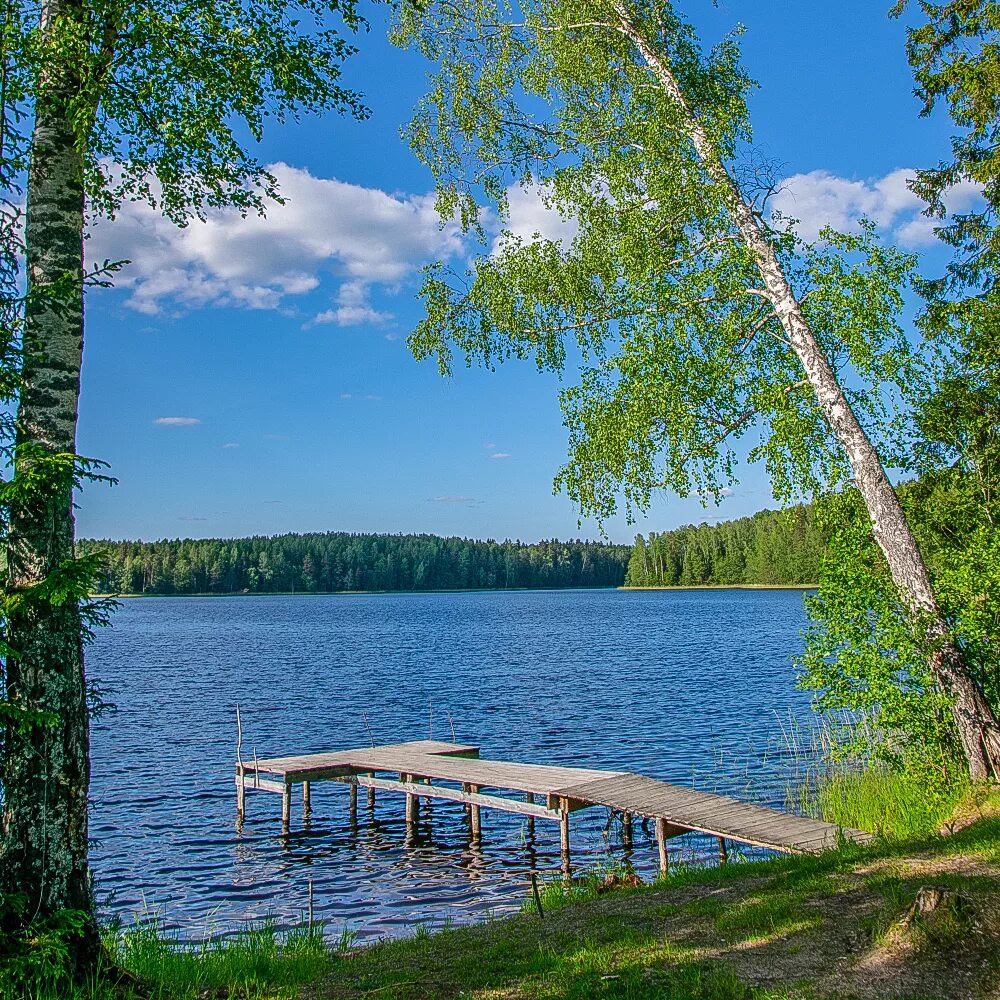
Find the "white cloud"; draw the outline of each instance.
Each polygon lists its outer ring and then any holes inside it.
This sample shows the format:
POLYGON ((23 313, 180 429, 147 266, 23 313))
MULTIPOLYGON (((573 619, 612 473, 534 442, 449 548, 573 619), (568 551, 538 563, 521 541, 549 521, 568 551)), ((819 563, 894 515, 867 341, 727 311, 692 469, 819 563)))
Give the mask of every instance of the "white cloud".
MULTIPOLYGON (((922 215, 925 203, 908 188, 907 181, 916 175, 912 168, 900 168, 874 180, 852 180, 819 170, 794 175, 786 179, 772 200, 772 210, 776 215, 797 220, 797 232, 808 241, 816 240, 824 225, 845 232, 857 231, 859 218, 866 217, 894 236, 903 246, 915 248, 934 243, 934 228, 942 222, 922 215)), ((949 212, 961 211, 971 206, 980 195, 976 185, 963 183, 951 188, 944 200, 949 212)))
POLYGON ((501 452, 493 452, 489 457, 494 460, 499 460, 508 459, 513 456, 509 453, 501 452))
POLYGON ((723 487, 719 492, 720 497, 730 497, 734 495, 735 491, 731 488, 727 487, 723 487))
POLYGON ((268 167, 277 178, 285 204, 269 206, 266 217, 242 216, 235 210, 218 210, 179 229, 146 204, 127 203, 113 222, 101 221, 95 227, 87 248, 90 260, 132 259, 115 283, 128 290, 127 306, 152 316, 166 309, 229 306, 275 310, 287 300, 315 290, 327 271, 341 280, 335 307, 320 313, 313 322, 353 325, 364 323, 384 324, 393 317, 372 307, 369 297, 373 285, 394 292, 428 260, 453 258, 464 250, 458 225, 440 226, 433 195, 393 194, 315 175, 279 162, 268 167))
POLYGON ((235 442, 227 442, 222 445, 222 449, 235 449, 240 447, 239 443, 235 442))
MULTIPOLYGON (((579 229, 577 219, 563 219, 557 209, 547 203, 546 193, 543 187, 534 184, 526 186, 513 185, 507 189, 509 217, 505 230, 529 244, 540 238, 553 241, 562 241, 567 244, 576 236, 579 229)), ((502 236, 498 235, 494 241, 493 252, 497 252, 502 245, 502 236)))
POLYGON ((201 419, 187 416, 163 416, 157 418, 153 421, 157 426, 180 427, 184 427, 197 425, 201 423, 201 419))
POLYGON ((308 326, 332 323, 342 327, 365 325, 384 325, 394 319, 393 313, 377 311, 369 303, 369 282, 351 281, 343 284, 339 290, 337 297, 338 304, 336 308, 325 310, 316 315, 308 326))

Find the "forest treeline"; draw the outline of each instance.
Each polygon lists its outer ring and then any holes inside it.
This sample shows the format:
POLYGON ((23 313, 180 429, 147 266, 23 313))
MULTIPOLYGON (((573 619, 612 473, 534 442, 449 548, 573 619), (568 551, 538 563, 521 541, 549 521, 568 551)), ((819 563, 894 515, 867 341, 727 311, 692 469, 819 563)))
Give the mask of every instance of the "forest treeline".
POLYGON ((102 550, 106 563, 97 584, 105 593, 166 595, 362 591, 408 591, 621 586, 629 556, 629 547, 588 541, 544 541, 532 544, 438 537, 431 535, 384 535, 329 532, 234 539, 181 539, 150 542, 85 540, 77 544, 82 554, 102 550))
POLYGON ((788 512, 767 511, 719 525, 689 526, 637 538, 634 547, 589 541, 498 542, 428 535, 387 535, 336 533, 292 534, 234 539, 177 539, 152 542, 84 540, 77 543, 81 555, 101 551, 105 563, 97 584, 104 593, 168 595, 402 590, 406 591, 723 584, 788 584, 816 582, 823 539, 814 524, 811 508, 800 507, 788 512))
POLYGON ((818 580, 820 561, 825 544, 825 536, 818 526, 813 506, 797 506, 784 511, 761 511, 751 516, 716 524, 691 525, 666 532, 637 537, 628 563, 625 586, 772 585, 812 584, 818 580))

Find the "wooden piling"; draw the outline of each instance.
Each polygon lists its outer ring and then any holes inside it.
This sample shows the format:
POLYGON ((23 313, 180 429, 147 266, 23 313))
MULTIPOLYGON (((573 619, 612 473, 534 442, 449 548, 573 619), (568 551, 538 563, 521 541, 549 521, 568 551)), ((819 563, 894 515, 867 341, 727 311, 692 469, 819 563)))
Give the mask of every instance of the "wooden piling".
POLYGON ((283 834, 287 834, 290 828, 291 810, 292 787, 291 783, 286 781, 282 790, 282 830, 283 834))
MULTIPOLYGON (((535 824, 534 817, 529 815, 527 818, 527 832, 530 837, 534 837, 535 831, 535 824)), ((530 804, 534 804, 535 800, 534 793, 528 791, 525 795, 525 801, 530 804)))
POLYGON ((569 800, 565 798, 559 798, 560 820, 560 845, 561 863, 564 879, 568 882, 571 877, 570 836, 569 816, 570 818, 569 800))
MULTIPOLYGON (((471 838, 473 842, 478 844, 481 840, 481 810, 479 805, 471 803, 470 808, 471 838)), ((475 784, 468 784, 468 790, 473 794, 480 792, 480 786, 475 784)))
POLYGON ((311 783, 305 780, 302 784, 303 819, 307 821, 310 818, 312 810, 311 803, 311 783))
MULTIPOLYGON (((407 791, 406 796, 406 820, 408 831, 408 835, 412 832, 412 828, 416 821, 417 815, 417 796, 407 791)), ((412 776, 405 773, 400 773, 400 780, 409 784, 412 776)))
MULTIPOLYGON (((367 788, 367 807, 369 811, 373 811, 375 807, 376 801, 375 793, 376 791, 374 785, 367 788)), ((368 776, 370 777, 374 777, 374 772, 368 776)))
POLYGON ((358 795, 358 786, 354 784, 350 784, 349 820, 351 825, 355 825, 357 821, 358 795))
POLYGON ((659 854, 659 864, 661 873, 665 875, 669 872, 669 861, 667 849, 667 831, 668 825, 666 819, 657 816, 655 823, 659 854))
POLYGON ((246 798, 245 777, 241 767, 236 779, 237 811, 237 823, 241 825, 245 819, 245 806, 246 798))
POLYGON ((245 774, 241 756, 242 744, 242 731, 240 705, 236 703, 236 717, 237 735, 236 754, 237 774, 236 778, 237 792, 237 822, 240 826, 245 818, 245 774))
POLYGON ((718 837, 718 857, 720 866, 728 863, 728 850, 725 837, 718 837))
POLYGON ((622 844, 624 849, 628 850, 632 850, 633 846, 633 818, 631 812, 626 811, 622 815, 622 844))

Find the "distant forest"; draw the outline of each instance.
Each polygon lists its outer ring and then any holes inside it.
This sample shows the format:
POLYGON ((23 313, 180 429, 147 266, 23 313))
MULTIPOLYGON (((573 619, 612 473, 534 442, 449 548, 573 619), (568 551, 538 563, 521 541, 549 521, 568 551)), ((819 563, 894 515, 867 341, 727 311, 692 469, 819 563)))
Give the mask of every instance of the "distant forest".
POLYGON ((808 584, 817 582, 825 538, 816 525, 814 510, 809 506, 798 506, 784 511, 763 511, 748 517, 712 525, 687 526, 663 533, 637 537, 628 563, 625 586, 772 585, 808 584))
POLYGON ((144 542, 86 540, 79 543, 81 554, 101 550, 106 554, 106 568, 98 583, 105 593, 166 595, 362 591, 409 591, 620 586, 624 579, 630 547, 585 541, 499 542, 420 535, 349 534, 332 532, 237 539, 179 540, 144 542))
POLYGON ((102 551, 106 566, 97 583, 105 593, 167 595, 363 591, 403 591, 735 584, 799 584, 816 582, 823 541, 808 506, 784 512, 765 511, 752 516, 714 525, 689 526, 637 538, 633 547, 586 541, 499 542, 420 535, 389 535, 334 533, 296 534, 238 539, 180 539, 151 542, 84 540, 78 543, 80 554, 102 551))

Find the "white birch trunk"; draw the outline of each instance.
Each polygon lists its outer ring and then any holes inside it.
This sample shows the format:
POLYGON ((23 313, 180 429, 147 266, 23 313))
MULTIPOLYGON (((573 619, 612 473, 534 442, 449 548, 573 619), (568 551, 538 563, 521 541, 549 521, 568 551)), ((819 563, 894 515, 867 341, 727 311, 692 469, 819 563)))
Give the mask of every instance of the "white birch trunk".
POLYGON ((713 143, 693 113, 669 65, 639 29, 623 2, 612 3, 619 22, 616 28, 629 38, 666 93, 684 110, 688 136, 711 179, 719 186, 738 231, 754 258, 768 296, 829 425, 849 458, 858 490, 867 506, 875 539, 884 556, 904 604, 924 621, 934 677, 953 700, 953 714, 972 777, 979 779, 1000 776, 1000 726, 950 632, 933 591, 927 568, 902 508, 875 449, 848 402, 832 368, 817 341, 761 223, 734 180, 713 143))
MULTIPOLYGON (((71 975, 83 980, 94 967, 100 948, 88 870, 89 731, 80 613, 75 601, 58 605, 31 598, 7 620, 6 639, 18 655, 6 658, 7 699, 17 707, 50 713, 57 721, 52 725, 33 724, 25 731, 10 723, 5 732, 2 766, 4 797, 0 843, 0 891, 26 894, 28 917, 46 918, 64 909, 82 911, 89 917, 82 933, 69 941, 71 975)), ((71 118, 69 98, 74 89, 73 74, 62 59, 49 61, 39 83, 27 189, 26 242, 28 298, 25 313, 25 352, 17 419, 17 444, 35 446, 50 454, 75 454, 83 333, 83 236, 84 214, 83 160, 71 118)), ((6 585, 12 592, 29 591, 74 555, 74 524, 71 483, 34 491, 28 499, 11 506, 6 585)), ((43 46, 64 17, 81 23, 81 0, 48 0, 40 9, 43 46)), ((14 477, 30 472, 32 457, 18 457, 14 477)))

